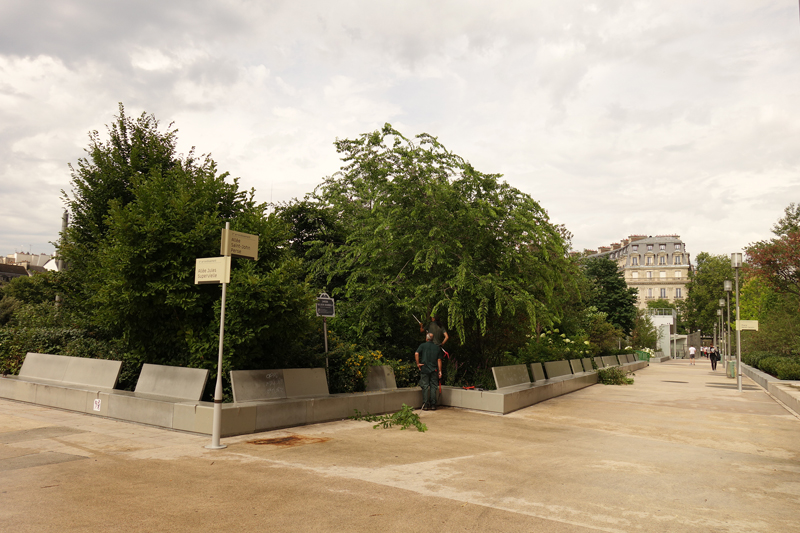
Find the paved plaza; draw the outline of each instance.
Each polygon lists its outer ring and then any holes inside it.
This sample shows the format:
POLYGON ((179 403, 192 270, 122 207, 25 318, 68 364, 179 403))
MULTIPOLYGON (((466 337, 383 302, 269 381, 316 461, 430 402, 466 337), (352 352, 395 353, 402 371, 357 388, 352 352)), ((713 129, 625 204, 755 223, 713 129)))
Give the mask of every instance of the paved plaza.
POLYGON ((9 532, 134 531, 368 531, 715 532, 800 532, 800 420, 747 378, 742 392, 702 358, 696 367, 678 359, 636 372, 634 386, 594 386, 503 416, 453 409, 419 413, 430 431, 374 430, 368 423, 349 420, 224 439, 229 448, 218 452, 204 449, 210 438, 0 399, 0 530, 9 532))

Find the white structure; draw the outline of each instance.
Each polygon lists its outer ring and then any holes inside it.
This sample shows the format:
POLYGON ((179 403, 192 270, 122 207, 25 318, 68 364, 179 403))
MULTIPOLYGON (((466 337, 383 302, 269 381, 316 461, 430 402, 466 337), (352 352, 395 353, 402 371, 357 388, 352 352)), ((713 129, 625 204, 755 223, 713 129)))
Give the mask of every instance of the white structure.
POLYGON ((690 261, 690 254, 686 252, 685 244, 680 240, 679 235, 661 235, 657 236, 631 235, 626 239, 622 239, 621 243, 614 243, 607 247, 600 247, 599 252, 593 253, 588 257, 605 257, 617 262, 624 275, 627 287, 638 288, 638 299, 637 304, 640 309, 646 308, 648 301, 662 299, 673 303, 683 300, 686 296, 686 286, 691 268, 690 261))
POLYGON ((658 350, 674 359, 675 356, 673 346, 671 329, 676 325, 676 310, 672 309, 648 309, 647 313, 656 329, 658 333, 658 350))
POLYGON ((44 267, 46 263, 52 259, 52 256, 47 254, 33 254, 21 252, 15 252, 14 254, 10 254, 3 258, 0 258, 4 264, 8 264, 26 266, 39 266, 44 267))

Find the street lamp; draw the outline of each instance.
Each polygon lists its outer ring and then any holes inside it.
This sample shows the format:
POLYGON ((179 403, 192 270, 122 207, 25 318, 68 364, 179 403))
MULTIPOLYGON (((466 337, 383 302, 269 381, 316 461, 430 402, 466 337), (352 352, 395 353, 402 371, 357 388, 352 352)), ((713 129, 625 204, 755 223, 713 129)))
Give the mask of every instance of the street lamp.
POLYGON ((735 272, 735 288, 736 310, 736 319, 737 323, 736 330, 736 345, 737 357, 736 370, 738 391, 742 392, 741 354, 741 335, 739 326, 740 318, 739 287, 739 270, 742 265, 742 253, 731 253, 731 265, 735 272))
POLYGON ((717 315, 718 317, 716 326, 718 334, 718 341, 716 345, 716 349, 719 350, 719 347, 722 342, 721 340, 724 336, 723 332, 722 323, 722 315, 723 313, 721 308, 717 310, 717 315))
POLYGON ((731 354, 730 343, 731 345, 730 318, 730 293, 732 290, 732 282, 729 280, 724 280, 724 289, 726 293, 727 319, 727 338, 725 358, 726 371, 727 373, 727 367, 731 354))

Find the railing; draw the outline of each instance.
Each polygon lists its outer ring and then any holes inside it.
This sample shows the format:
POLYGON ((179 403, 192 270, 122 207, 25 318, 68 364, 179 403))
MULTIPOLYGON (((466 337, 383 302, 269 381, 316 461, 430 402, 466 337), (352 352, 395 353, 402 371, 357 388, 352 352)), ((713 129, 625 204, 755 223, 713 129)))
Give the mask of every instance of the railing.
MULTIPOLYGON (((658 308, 654 309, 647 309, 647 314, 651 316, 676 316, 677 313, 675 309, 669 308, 658 308)), ((655 300, 655 297, 651 298, 655 300)))

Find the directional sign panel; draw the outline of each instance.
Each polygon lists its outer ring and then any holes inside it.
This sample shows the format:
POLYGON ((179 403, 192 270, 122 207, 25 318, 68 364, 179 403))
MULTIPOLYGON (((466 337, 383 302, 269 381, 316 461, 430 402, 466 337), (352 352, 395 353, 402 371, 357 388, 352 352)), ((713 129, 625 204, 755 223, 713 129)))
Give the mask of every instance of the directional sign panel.
POLYGON ((747 330, 751 330, 758 331, 758 320, 740 320, 736 322, 736 329, 742 331, 747 330))
POLYGON ((221 241, 221 255, 254 259, 258 260, 258 235, 255 235, 223 229, 221 241))
POLYGON ((213 284, 230 283, 231 257, 217 257, 213 258, 196 258, 195 284, 213 284))
POLYGON ((335 317, 335 303, 334 299, 330 298, 326 293, 322 293, 317 299, 316 304, 316 316, 327 317, 335 317))

